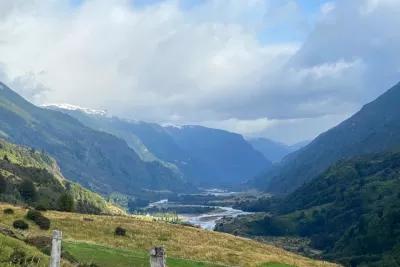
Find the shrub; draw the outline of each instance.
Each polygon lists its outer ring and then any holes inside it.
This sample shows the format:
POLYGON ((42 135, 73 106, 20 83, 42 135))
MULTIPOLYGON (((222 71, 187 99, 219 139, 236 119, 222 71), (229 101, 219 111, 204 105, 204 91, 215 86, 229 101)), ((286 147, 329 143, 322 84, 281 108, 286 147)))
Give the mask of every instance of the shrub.
POLYGON ((27 230, 29 227, 29 226, 25 221, 21 220, 17 220, 13 222, 13 227, 17 229, 23 230, 27 230))
POLYGON ((41 214, 41 212, 36 210, 29 210, 26 216, 28 219, 33 221, 34 223, 38 225, 40 229, 44 230, 48 230, 50 227, 51 223, 49 219, 41 214))
POLYGON ((117 227, 115 230, 115 235, 120 236, 126 236, 126 229, 125 229, 121 227, 117 227))
POLYGON ((14 214, 14 210, 10 208, 6 208, 3 212, 5 214, 9 215, 14 214))
POLYGON ((40 211, 34 210, 28 210, 26 217, 28 219, 34 221, 39 217, 43 216, 40 211))
POLYGON ((49 219, 46 217, 42 216, 38 218, 35 222, 39 227, 42 230, 49 230, 50 228, 51 223, 49 219))
POLYGON ((72 212, 74 209, 75 204, 74 201, 73 197, 69 194, 67 193, 65 193, 61 195, 58 201, 58 207, 60 211, 72 212))

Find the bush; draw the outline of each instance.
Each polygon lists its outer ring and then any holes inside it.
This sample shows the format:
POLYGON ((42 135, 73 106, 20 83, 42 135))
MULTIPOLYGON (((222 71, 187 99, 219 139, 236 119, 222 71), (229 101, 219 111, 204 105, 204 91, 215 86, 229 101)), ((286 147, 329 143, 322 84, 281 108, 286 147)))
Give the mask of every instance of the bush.
POLYGON ((61 211, 72 212, 74 209, 75 204, 74 201, 73 197, 69 194, 67 193, 65 193, 61 195, 58 201, 58 209, 61 211))
POLYGON ((28 210, 26 217, 28 219, 34 221, 39 217, 43 216, 40 211, 34 210, 28 210))
POLYGON ((5 214, 9 215, 14 214, 14 210, 10 208, 6 208, 3 212, 5 214))
POLYGON ((50 221, 47 217, 43 216, 40 211, 34 210, 29 210, 26 216, 29 220, 31 220, 37 224, 41 230, 46 230, 50 229, 51 222, 50 221))
POLYGON ((117 227, 115 230, 115 235, 120 236, 126 236, 126 229, 125 229, 121 227, 117 227))
POLYGON ((17 220, 13 222, 13 227, 17 229, 24 230, 25 230, 29 229, 29 226, 25 221, 21 220, 17 220))
POLYGON ((46 217, 43 216, 39 217, 39 218, 35 220, 35 222, 39 227, 42 230, 49 230, 50 228, 51 223, 49 219, 46 217))

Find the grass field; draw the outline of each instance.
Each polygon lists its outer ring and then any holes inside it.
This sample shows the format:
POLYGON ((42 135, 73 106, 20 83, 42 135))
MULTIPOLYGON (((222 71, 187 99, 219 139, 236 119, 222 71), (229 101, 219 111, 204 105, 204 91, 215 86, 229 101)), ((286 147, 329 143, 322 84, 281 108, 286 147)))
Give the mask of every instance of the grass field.
MULTIPOLYGON (((49 211, 44 213, 52 222, 52 229, 58 229, 63 231, 64 243, 66 248, 81 261, 100 261, 105 264, 108 259, 118 257, 120 262, 111 266, 127 266, 131 261, 146 264, 147 252, 151 247, 163 245, 166 249, 169 266, 280 266, 296 266, 300 267, 307 266, 337 266, 333 264, 312 260, 286 251, 273 246, 226 234, 207 231, 195 228, 153 221, 148 218, 121 216, 103 216, 87 215, 49 211), (127 235, 123 237, 114 236, 114 231, 117 226, 121 226, 127 230, 127 235), (276 265, 266 264, 271 262, 285 264, 287 265, 276 265), (209 264, 200 262, 209 262, 215 264, 209 264), (79 252, 84 250, 88 252, 79 252)), ((24 218, 27 209, 13 207, 5 204, 0 204, 0 225, 4 225, 10 228, 14 220, 24 218), (12 207, 16 212, 12 215, 3 215, 3 208, 12 207)), ((30 222, 30 230, 25 232, 25 236, 51 236, 51 230, 43 231, 30 222)))
MULTIPOLYGON (((71 254, 76 259, 84 263, 94 263, 101 267, 114 267, 117 261, 119 267, 129 267, 133 266, 138 267, 149 267, 149 260, 148 253, 144 251, 134 251, 122 249, 118 249, 94 244, 79 242, 63 242, 63 248, 71 254)), ((222 265, 217 265, 210 263, 199 262, 168 257, 167 260, 167 265, 171 267, 222 267, 222 265)))

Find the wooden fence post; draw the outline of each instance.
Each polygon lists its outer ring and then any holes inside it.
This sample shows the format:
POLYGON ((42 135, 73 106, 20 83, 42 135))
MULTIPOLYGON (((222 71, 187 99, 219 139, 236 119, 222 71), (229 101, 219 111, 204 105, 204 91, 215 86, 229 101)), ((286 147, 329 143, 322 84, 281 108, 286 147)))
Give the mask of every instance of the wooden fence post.
POLYGON ((62 232, 57 230, 55 230, 53 231, 52 240, 51 256, 50 263, 50 267, 60 267, 61 265, 61 246, 62 236, 62 232))
POLYGON ((166 263, 165 261, 166 255, 165 251, 163 247, 155 247, 150 250, 150 267, 166 267, 166 263))

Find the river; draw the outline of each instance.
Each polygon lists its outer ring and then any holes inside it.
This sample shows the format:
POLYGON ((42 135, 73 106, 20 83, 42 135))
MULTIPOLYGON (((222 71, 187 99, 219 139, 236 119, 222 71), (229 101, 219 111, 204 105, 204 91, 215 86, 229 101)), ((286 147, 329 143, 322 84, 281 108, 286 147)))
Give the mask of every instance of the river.
POLYGON ((240 215, 246 215, 251 213, 229 207, 221 206, 215 206, 193 205, 186 205, 181 203, 177 203, 169 202, 166 198, 157 202, 151 203, 148 207, 161 207, 165 208, 169 207, 180 208, 184 207, 187 208, 199 207, 200 208, 209 207, 213 209, 203 213, 179 213, 177 214, 182 221, 202 228, 208 230, 213 230, 216 225, 217 221, 225 217, 236 217, 240 215))
POLYGON ((215 226, 216 226, 216 222, 224 217, 236 217, 240 215, 243 215, 250 214, 249 212, 245 212, 241 210, 230 208, 232 207, 216 207, 217 209, 216 211, 200 214, 179 214, 180 218, 185 222, 195 225, 207 230, 214 230, 215 226))

